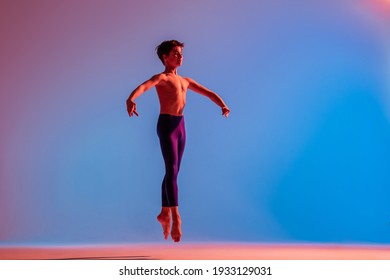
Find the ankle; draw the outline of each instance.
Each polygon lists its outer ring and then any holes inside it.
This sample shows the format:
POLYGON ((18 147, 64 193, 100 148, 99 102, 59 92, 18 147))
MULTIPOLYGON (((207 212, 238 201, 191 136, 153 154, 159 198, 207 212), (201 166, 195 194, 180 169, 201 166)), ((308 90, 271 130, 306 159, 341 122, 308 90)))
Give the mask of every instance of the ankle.
POLYGON ((171 209, 168 207, 162 207, 161 211, 159 215, 164 216, 170 216, 171 212, 171 209))
POLYGON ((176 215, 178 216, 172 217, 172 222, 175 224, 181 224, 181 219, 180 215, 176 215))

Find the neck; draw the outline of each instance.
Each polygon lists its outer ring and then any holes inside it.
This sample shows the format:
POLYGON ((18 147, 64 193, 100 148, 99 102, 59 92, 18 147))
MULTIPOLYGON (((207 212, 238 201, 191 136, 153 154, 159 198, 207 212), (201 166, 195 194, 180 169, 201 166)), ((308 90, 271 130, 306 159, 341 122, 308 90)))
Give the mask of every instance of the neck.
POLYGON ((177 72, 177 68, 175 67, 166 66, 165 69, 164 73, 168 73, 175 74, 176 76, 177 72))

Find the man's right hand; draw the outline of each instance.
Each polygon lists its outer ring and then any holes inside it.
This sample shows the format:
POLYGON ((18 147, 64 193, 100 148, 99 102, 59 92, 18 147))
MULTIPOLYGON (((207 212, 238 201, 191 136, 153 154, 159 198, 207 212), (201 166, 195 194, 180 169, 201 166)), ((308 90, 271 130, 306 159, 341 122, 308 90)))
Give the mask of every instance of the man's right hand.
POLYGON ((134 113, 137 117, 138 115, 138 113, 136 111, 136 103, 135 103, 129 99, 128 99, 126 103, 127 107, 127 110, 130 117, 134 116, 133 115, 134 113))

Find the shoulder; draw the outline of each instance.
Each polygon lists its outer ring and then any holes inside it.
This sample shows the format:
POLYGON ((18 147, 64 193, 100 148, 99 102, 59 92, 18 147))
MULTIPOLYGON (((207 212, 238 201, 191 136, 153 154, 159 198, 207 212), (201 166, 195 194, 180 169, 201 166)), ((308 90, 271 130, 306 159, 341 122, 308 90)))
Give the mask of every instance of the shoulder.
POLYGON ((187 84, 192 84, 196 82, 191 78, 187 77, 180 77, 185 81, 189 83, 187 84))
POLYGON ((187 81, 188 84, 188 88, 192 90, 197 87, 199 87, 199 85, 194 79, 186 77, 187 78, 183 78, 187 81))
POLYGON ((166 79, 166 74, 164 73, 158 73, 160 74, 156 74, 151 77, 150 80, 156 81, 160 81, 166 79))
POLYGON ((153 85, 157 85, 164 81, 166 81, 166 75, 163 73, 158 73, 160 74, 156 74, 151 77, 151 78, 147 81, 153 85))

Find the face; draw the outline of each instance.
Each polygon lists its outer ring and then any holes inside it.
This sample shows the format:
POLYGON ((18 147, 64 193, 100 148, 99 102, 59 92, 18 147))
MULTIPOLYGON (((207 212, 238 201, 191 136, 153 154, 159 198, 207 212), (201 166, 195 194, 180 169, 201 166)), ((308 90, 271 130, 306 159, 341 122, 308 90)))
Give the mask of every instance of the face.
POLYGON ((171 51, 168 56, 164 55, 165 59, 165 64, 168 65, 175 67, 181 66, 182 64, 183 58, 182 51, 182 47, 176 46, 171 50, 171 51))

